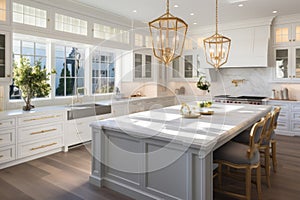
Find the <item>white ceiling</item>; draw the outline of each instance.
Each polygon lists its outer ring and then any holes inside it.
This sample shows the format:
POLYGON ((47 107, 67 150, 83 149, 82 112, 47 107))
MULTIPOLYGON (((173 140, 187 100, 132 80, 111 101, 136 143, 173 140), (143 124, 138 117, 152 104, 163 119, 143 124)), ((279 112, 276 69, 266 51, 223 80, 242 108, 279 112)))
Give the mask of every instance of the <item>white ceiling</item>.
MULTIPOLYGON (((220 23, 237 21, 238 20, 245 20, 253 18, 258 18, 279 15, 286 15, 300 13, 300 0, 219 0, 219 19, 220 23), (273 10, 278 10, 277 14, 272 13, 273 10), (237 6, 243 2, 243 7, 237 6)), ((144 22, 148 22, 164 14, 166 10, 166 0, 73 0, 89 6, 103 9, 116 14, 144 22), (136 13, 132 11, 136 9, 136 13)), ((215 23, 215 0, 170 0, 170 11, 172 14, 185 20, 191 27, 211 25, 215 23), (179 7, 175 9, 174 5, 178 5, 179 7), (190 13, 194 13, 193 17, 190 13)))

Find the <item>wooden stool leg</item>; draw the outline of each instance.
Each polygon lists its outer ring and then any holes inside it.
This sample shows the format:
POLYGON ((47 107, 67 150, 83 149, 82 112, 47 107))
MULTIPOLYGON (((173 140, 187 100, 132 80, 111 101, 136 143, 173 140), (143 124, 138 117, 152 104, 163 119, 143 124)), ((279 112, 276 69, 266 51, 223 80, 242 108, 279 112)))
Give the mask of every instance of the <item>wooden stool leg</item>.
POLYGON ((261 182, 261 166, 259 165, 257 169, 256 182, 257 192, 258 196, 258 200, 261 200, 262 198, 261 182))
POLYGON ((277 171, 277 164, 276 149, 276 142, 277 141, 273 140, 271 142, 272 154, 272 156, 273 170, 275 174, 277 171))
POLYGON ((247 200, 251 200, 251 169, 252 168, 248 167, 246 169, 246 198, 247 200))
POLYGON ((265 170, 267 182, 267 186, 270 187, 271 183, 270 185, 270 150, 268 145, 265 150, 265 170))

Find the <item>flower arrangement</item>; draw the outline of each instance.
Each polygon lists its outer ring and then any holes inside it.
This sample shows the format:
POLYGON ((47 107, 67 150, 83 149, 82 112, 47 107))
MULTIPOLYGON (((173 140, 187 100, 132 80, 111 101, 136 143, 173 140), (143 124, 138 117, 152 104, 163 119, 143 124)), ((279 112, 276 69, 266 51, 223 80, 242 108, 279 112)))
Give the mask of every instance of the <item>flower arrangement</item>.
POLYGON ((201 90, 207 91, 210 92, 209 90, 210 84, 205 78, 205 76, 200 76, 199 81, 197 83, 197 87, 201 90))
POLYGON ((15 64, 13 72, 14 76, 14 82, 16 86, 20 89, 22 93, 22 97, 25 103, 25 107, 24 105, 22 110, 27 111, 31 110, 34 106, 31 105, 31 99, 35 97, 44 97, 48 95, 49 95, 51 88, 49 83, 47 82, 50 80, 49 77, 52 73, 55 73, 55 70, 50 71, 52 72, 47 72, 47 69, 42 69, 41 62, 36 62, 34 66, 31 66, 29 59, 25 58, 21 58, 19 63, 15 64))

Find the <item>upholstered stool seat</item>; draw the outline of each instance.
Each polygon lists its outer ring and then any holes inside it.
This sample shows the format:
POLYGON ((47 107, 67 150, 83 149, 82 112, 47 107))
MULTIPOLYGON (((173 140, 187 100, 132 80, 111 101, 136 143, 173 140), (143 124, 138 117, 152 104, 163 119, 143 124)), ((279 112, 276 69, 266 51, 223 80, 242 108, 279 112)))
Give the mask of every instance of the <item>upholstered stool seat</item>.
POLYGON ((214 152, 213 157, 214 155, 214 160, 223 160, 234 164, 241 165, 253 165, 259 163, 260 159, 260 155, 258 149, 254 150, 253 155, 250 159, 247 152, 249 148, 249 146, 239 143, 230 141, 215 151, 214 152))

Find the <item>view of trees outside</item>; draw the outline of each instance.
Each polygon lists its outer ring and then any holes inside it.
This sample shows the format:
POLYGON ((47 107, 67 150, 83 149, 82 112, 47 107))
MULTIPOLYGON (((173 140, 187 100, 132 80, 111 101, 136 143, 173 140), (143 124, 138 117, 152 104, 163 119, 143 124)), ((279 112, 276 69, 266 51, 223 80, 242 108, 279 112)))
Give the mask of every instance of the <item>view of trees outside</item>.
POLYGON ((115 54, 111 52, 108 52, 94 51, 92 55, 92 92, 93 94, 110 93, 114 91, 115 79, 115 54))
MULTIPOLYGON (((21 57, 29 58, 30 62, 31 66, 32 66, 37 62, 41 62, 41 64, 42 68, 46 68, 47 59, 46 50, 46 43, 35 42, 19 40, 13 40, 13 62, 17 64, 17 66, 19 62, 21 57)), ((10 85, 10 90, 9 95, 10 99, 21 99, 21 92, 12 82, 12 85, 10 85)), ((41 95, 38 95, 39 99, 46 96, 41 95)))
POLYGON ((77 88, 84 87, 84 57, 85 59, 84 49, 74 47, 58 46, 58 44, 55 48, 56 72, 57 72, 56 76, 55 91, 56 96, 72 96, 77 94, 77 88))

